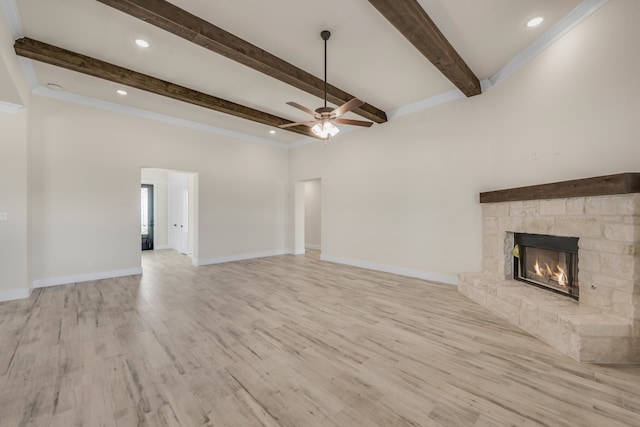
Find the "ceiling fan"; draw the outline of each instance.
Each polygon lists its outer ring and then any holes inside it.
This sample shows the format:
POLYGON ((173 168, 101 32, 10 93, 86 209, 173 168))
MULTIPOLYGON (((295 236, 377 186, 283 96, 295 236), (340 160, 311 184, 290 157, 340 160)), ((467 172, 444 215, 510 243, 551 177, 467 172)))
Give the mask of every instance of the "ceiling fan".
POLYGON ((334 123, 366 127, 370 127, 373 123, 372 122, 341 118, 340 116, 364 104, 364 102, 355 98, 334 109, 327 106, 327 41, 331 35, 330 31, 324 29, 320 34, 324 42, 324 106, 319 108, 314 111, 295 102, 287 102, 288 105, 299 109, 313 116, 315 120, 280 125, 279 128, 284 128, 299 125, 303 125, 310 126, 313 133, 320 138, 327 140, 336 135, 340 130, 334 123))

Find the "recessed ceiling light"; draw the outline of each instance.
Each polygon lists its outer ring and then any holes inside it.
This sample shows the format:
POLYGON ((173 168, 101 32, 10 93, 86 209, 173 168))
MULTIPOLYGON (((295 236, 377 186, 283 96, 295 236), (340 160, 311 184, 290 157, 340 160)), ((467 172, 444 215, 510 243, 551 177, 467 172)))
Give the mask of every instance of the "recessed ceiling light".
POLYGON ((270 130, 269 133, 273 135, 274 134, 276 134, 276 131, 274 130, 270 130))
POLYGON ((147 48, 151 45, 146 40, 140 39, 136 39, 135 42, 138 46, 143 48, 147 48))
POLYGON ((55 83, 47 83, 46 85, 49 89, 56 90, 61 90, 63 89, 62 86, 59 85, 55 83))
POLYGON ((544 20, 544 18, 540 16, 541 17, 536 17, 529 20, 526 25, 528 26, 526 27, 535 27, 541 24, 544 20))
POLYGON ((127 92, 125 90, 119 89, 118 88, 117 93, 120 95, 127 95, 127 92))

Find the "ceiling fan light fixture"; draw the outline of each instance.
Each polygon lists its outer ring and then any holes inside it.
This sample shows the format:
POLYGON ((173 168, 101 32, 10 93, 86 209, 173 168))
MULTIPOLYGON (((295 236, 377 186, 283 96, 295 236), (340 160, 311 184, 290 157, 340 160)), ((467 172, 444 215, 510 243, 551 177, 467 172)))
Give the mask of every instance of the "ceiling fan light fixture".
POLYGON ((324 42, 324 106, 319 108, 314 111, 295 102, 287 102, 287 104, 312 115, 315 120, 303 122, 287 123, 278 126, 281 128, 288 128, 294 126, 302 125, 311 126, 311 133, 325 141, 338 134, 340 130, 334 123, 352 125, 366 127, 370 127, 372 122, 340 118, 340 116, 353 110, 365 103, 355 97, 336 108, 327 107, 327 41, 332 34, 327 30, 321 31, 321 37, 324 42))
POLYGON ((327 136, 324 132, 324 131, 323 127, 321 123, 316 123, 311 129, 312 132, 317 136, 321 138, 326 138, 327 136))
POLYGON ((324 121, 326 122, 316 123, 310 130, 317 136, 322 139, 327 139, 336 135, 339 133, 339 128, 329 121, 324 121))
POLYGON ((339 128, 332 123, 330 122, 325 122, 324 127, 325 132, 326 132, 332 137, 339 133, 340 132, 339 128))

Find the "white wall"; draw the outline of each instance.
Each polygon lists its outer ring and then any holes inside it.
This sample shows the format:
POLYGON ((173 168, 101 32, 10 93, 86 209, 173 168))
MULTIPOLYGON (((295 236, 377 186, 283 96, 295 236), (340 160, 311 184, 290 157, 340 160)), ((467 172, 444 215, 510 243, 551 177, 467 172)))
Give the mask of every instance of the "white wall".
POLYGON ((0 301, 28 296, 29 284, 29 241, 28 236, 29 228, 28 217, 28 158, 27 113, 25 109, 15 114, 0 114, 0 212, 7 213, 7 221, 0 221, 0 301))
POLYGON ((290 182, 321 177, 323 192, 323 258, 343 262, 395 271, 455 283, 458 271, 481 271, 481 217, 478 193, 483 191, 615 173, 640 171, 640 50, 637 45, 640 33, 636 20, 640 13, 640 2, 632 0, 611 1, 501 84, 481 95, 395 119, 385 124, 339 135, 328 147, 319 142, 290 152, 290 182), (533 160, 533 151, 539 152, 539 159, 533 160))
POLYGON ((32 104, 33 164, 33 276, 40 283, 60 277, 129 270, 140 266, 139 207, 140 168, 149 167, 198 172, 199 200, 197 204, 199 223, 198 247, 193 251, 200 260, 215 260, 224 257, 285 251, 287 154, 284 150, 241 141, 38 96, 34 96, 32 104))
MULTIPOLYGON (((30 231, 29 214, 29 114, 25 108, 15 113, 0 113, 0 212, 7 213, 7 221, 0 221, 0 301, 24 297, 29 294, 30 272, 29 268, 30 252, 29 235, 30 231)), ((20 71, 19 64, 13 50, 13 39, 1 13, 0 16, 0 103, 29 106, 29 94, 27 85, 20 71)))
POLYGON ((640 14, 640 2, 633 0, 611 0, 594 14, 504 83, 486 94, 486 103, 494 112, 489 119, 493 124, 492 133, 488 139, 493 157, 492 182, 487 182, 483 188, 487 190, 505 186, 524 185, 624 172, 640 172, 640 78, 640 50, 638 46, 640 30, 636 20, 640 14), (532 158, 533 147, 541 154, 537 161, 532 158))
POLYGON ((321 245, 321 180, 314 180, 305 183, 305 247, 313 249, 320 249, 321 245))

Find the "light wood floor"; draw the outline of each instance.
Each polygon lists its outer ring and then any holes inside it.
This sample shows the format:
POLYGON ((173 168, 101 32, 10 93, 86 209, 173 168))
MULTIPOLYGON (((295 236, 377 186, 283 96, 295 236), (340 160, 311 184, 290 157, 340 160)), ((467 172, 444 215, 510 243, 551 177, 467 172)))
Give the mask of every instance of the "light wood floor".
POLYGON ((589 366, 575 362, 458 294, 455 287, 322 262, 316 251, 304 256, 285 256, 195 268, 188 258, 167 250, 143 254, 144 275, 36 290, 30 299, 0 304, 0 426, 13 426, 347 426, 640 426, 640 366, 589 366))

